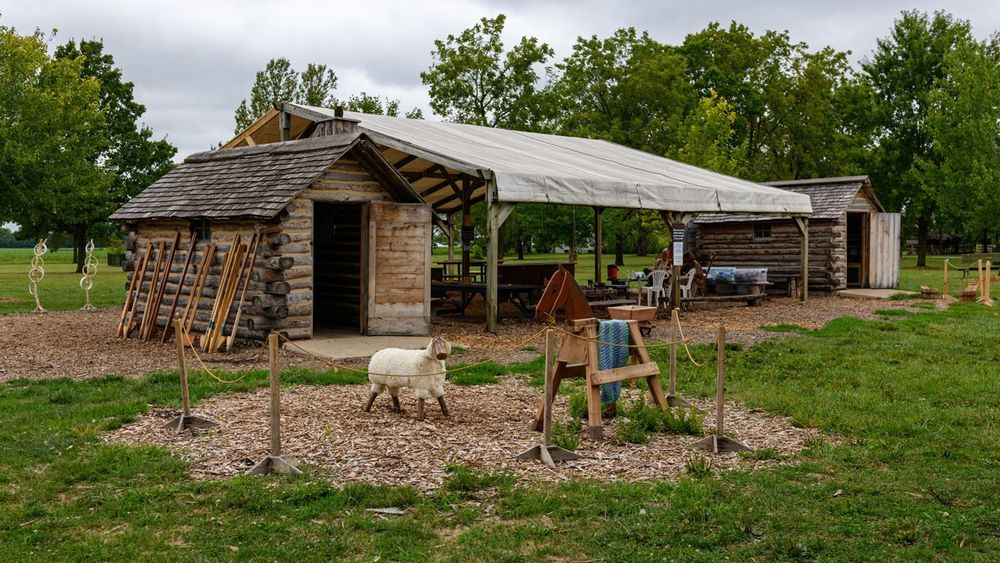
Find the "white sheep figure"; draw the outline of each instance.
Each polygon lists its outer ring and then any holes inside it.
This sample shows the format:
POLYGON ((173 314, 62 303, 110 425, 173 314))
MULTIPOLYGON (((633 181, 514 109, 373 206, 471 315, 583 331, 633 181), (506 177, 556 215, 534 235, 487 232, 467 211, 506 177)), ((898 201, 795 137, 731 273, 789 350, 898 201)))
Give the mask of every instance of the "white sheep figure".
POLYGON ((369 412, 377 396, 387 389, 392 399, 394 411, 400 411, 399 394, 400 388, 405 387, 413 388, 418 399, 417 420, 424 420, 425 398, 436 398, 445 417, 450 416, 444 399, 444 384, 446 372, 445 361, 451 352, 451 344, 441 337, 434 337, 425 349, 415 350, 388 348, 378 351, 371 357, 368 370, 368 376, 371 383, 371 392, 363 411, 369 412))

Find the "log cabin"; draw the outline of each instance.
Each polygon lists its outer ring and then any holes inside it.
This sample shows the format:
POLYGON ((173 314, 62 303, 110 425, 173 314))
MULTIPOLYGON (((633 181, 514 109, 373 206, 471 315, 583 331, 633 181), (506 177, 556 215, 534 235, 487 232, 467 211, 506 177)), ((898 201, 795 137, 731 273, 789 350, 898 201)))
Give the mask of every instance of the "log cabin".
MULTIPOLYGON (((829 292, 850 288, 896 288, 899 282, 900 232, 900 214, 887 212, 874 194, 869 176, 846 177, 770 182, 766 185, 810 196, 813 211, 809 224, 808 285, 810 289, 829 292)), ((702 264, 768 269, 768 281, 772 282, 771 291, 786 292, 801 285, 799 231, 791 219, 770 216, 719 214, 706 214, 695 219, 692 231, 694 249, 702 264)))
MULTIPOLYGON (((168 310, 182 311, 194 292, 194 274, 209 245, 217 248, 195 316, 193 332, 203 332, 208 324, 225 257, 237 235, 247 242, 255 231, 261 231, 261 245, 250 275, 237 337, 259 339, 274 329, 291 338, 307 338, 323 328, 347 328, 371 335, 428 334, 430 319, 430 260, 432 212, 410 185, 356 127, 355 119, 337 119, 329 134, 307 139, 195 153, 114 213, 110 219, 122 222, 127 233, 125 269, 130 281, 150 242, 171 244, 179 231, 181 242, 168 274, 164 305, 155 324, 165 327, 168 310), (196 234, 195 254, 181 288, 177 308, 172 304, 186 259, 191 232, 196 234)), ((145 314, 147 298, 138 303, 139 318, 145 314)), ((149 260, 144 277, 150 281, 154 267, 149 260)), ((234 299, 233 312, 241 305, 234 299)))

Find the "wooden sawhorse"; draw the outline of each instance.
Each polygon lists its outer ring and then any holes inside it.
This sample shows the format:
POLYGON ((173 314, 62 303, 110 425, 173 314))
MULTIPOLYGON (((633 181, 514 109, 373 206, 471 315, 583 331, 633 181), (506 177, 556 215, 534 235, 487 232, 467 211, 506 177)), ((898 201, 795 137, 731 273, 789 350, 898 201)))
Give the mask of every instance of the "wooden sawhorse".
MULTIPOLYGON (((603 427, 600 396, 600 385, 621 381, 644 378, 656 405, 662 410, 667 410, 668 404, 659 380, 659 366, 650 359, 637 321, 628 320, 630 339, 630 366, 606 370, 598 370, 597 318, 572 320, 567 323, 567 334, 563 333, 552 380, 552 392, 550 396, 554 397, 563 379, 580 378, 585 379, 588 408, 588 429, 592 439, 599 440, 603 438, 603 427)), ((533 426, 534 431, 542 431, 545 402, 544 397, 539 404, 533 426)))

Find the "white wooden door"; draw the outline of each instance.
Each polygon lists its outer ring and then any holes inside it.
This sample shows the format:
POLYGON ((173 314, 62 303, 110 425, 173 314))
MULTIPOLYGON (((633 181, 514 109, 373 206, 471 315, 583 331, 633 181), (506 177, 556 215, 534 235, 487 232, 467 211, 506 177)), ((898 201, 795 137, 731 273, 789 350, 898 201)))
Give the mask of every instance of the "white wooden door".
POLYGON ((895 288, 899 286, 900 264, 900 249, 901 217, 900 213, 874 213, 870 224, 869 279, 869 287, 874 288, 895 288))

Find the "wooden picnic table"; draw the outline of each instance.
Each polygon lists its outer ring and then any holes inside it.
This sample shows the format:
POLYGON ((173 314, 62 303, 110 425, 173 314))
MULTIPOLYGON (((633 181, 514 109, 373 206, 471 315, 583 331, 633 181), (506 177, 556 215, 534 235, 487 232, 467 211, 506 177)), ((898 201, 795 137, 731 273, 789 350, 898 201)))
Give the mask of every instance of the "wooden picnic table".
MULTIPOLYGON (((432 297, 436 299, 450 303, 456 311, 464 315, 468 306, 476 295, 481 295, 485 301, 486 289, 486 284, 477 282, 457 282, 444 281, 432 283, 432 297)), ((500 318, 499 304, 505 302, 513 304, 523 316, 529 318, 533 316, 532 304, 534 295, 542 291, 544 286, 529 284, 498 284, 498 318, 500 318)))

